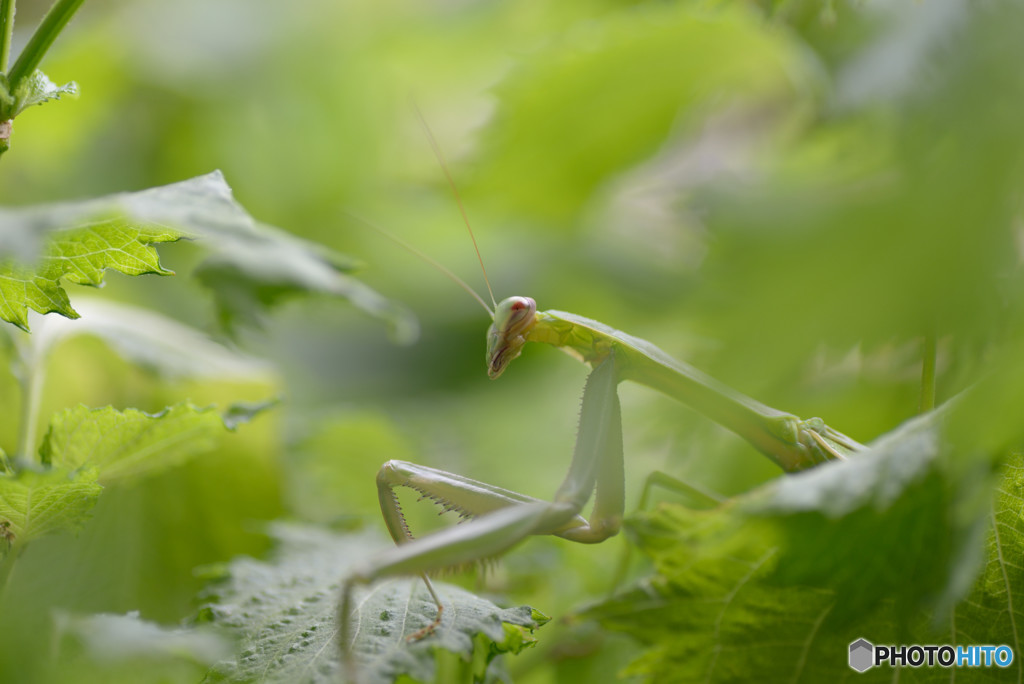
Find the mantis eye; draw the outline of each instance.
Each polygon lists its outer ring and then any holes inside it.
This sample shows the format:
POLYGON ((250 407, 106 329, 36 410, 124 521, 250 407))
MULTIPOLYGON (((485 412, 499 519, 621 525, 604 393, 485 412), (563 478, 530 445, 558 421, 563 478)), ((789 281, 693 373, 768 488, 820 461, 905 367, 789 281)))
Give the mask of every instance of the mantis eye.
POLYGON ((537 306, 534 300, 528 297, 516 296, 507 299, 499 303, 495 316, 495 324, 507 334, 520 334, 522 328, 531 326, 537 306))

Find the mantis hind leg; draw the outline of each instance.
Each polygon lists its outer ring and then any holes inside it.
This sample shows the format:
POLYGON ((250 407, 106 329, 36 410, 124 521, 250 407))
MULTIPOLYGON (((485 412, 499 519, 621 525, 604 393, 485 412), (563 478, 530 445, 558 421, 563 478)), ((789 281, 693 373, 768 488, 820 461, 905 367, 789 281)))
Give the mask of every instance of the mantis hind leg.
MULTIPOLYGON (((648 474, 644 482, 636 511, 648 510, 651 492, 656 487, 677 494, 690 506, 701 509, 714 508, 723 502, 725 498, 715 493, 704 490, 665 472, 656 470, 648 474)), ((624 582, 632 560, 633 546, 627 543, 622 550, 616 570, 609 588, 609 594, 613 594, 618 587, 624 582)))

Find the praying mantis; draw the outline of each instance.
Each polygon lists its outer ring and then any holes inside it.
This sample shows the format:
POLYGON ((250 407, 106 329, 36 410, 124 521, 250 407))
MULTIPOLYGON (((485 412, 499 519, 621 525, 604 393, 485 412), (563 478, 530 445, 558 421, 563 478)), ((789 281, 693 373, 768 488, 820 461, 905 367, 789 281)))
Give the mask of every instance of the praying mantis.
MULTIPOLYGON (((787 472, 796 472, 829 460, 841 459, 865 447, 817 418, 805 419, 764 405, 670 355, 649 342, 588 318, 557 310, 539 311, 533 298, 516 295, 495 303, 491 293, 493 309, 463 281, 432 259, 387 232, 375 227, 397 243, 433 264, 473 296, 493 319, 486 336, 486 369, 491 380, 500 377, 528 343, 550 344, 592 368, 584 387, 577 438, 568 473, 551 500, 543 500, 435 468, 395 460, 384 463, 377 475, 378 496, 384 521, 397 546, 366 561, 345 579, 341 595, 339 640, 352 678, 354 667, 350 650, 353 587, 397 575, 420 575, 437 607, 437 616, 431 624, 406 638, 413 640, 426 637, 441 623, 444 605, 429 580, 428 574, 499 556, 532 535, 553 535, 577 543, 596 544, 618 534, 624 515, 624 461, 618 383, 630 380, 674 398, 737 434, 787 472), (409 487, 447 511, 454 511, 469 521, 415 540, 406 522, 395 489, 399 487, 409 487), (594 501, 589 519, 580 514, 593 495, 594 501)), ((432 133, 422 123, 461 212, 483 269, 483 263, 459 193, 432 133)))

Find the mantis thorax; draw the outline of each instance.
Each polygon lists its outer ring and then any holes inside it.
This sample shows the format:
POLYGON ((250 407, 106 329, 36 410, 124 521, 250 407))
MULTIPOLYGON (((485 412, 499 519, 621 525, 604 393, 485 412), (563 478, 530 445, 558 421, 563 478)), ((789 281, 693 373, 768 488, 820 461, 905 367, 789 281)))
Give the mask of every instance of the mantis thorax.
POLYGON ((526 335, 535 324, 537 307, 536 303, 531 297, 515 296, 504 299, 496 305, 493 322, 488 331, 486 359, 488 368, 488 374, 491 379, 497 378, 520 353, 522 347, 527 340, 526 335))

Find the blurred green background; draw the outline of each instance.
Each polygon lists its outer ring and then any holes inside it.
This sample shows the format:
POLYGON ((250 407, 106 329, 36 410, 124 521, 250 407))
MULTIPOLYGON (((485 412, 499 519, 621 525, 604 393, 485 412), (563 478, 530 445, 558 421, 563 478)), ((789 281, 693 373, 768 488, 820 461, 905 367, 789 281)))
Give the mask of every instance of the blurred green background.
MULTIPOLYGON (((827 422, 864 443, 917 413, 921 339, 938 337, 940 400, 990 370, 985 361, 1016 347, 1024 94, 1024 16, 1013 3, 788 1, 712 2, 300 0, 288 3, 229 0, 87 2, 41 67, 57 82, 78 81, 82 97, 28 111, 16 121, 12 147, 0 164, 0 204, 23 205, 142 189, 221 169, 242 204, 257 218, 355 257, 367 264, 361 278, 420 317, 422 337, 411 347, 392 344, 384 327, 334 300, 294 301, 239 338, 242 346, 279 364, 277 384, 243 388, 174 386, 140 374, 97 348, 78 345, 47 387, 47 407, 112 404, 153 410, 180 398, 227 401, 282 391, 288 400, 269 418, 225 441, 225 453, 111 498, 86 536, 34 551, 23 574, 68 588, 57 604, 79 610, 142 610, 143 617, 170 623, 188 615, 201 582, 191 567, 263 550, 258 521, 287 516, 329 524, 356 518, 380 529, 373 475, 390 457, 413 460, 540 497, 551 496, 568 467, 585 368, 550 348, 530 348, 497 383, 486 379, 483 359, 487 315, 444 276, 354 219, 358 215, 399 235, 485 292, 471 242, 415 112, 414 101, 434 131, 465 201, 497 297, 529 294, 541 306, 585 315, 654 343, 768 405, 827 422), (238 486, 206 512, 196 509, 205 468, 222 468, 238 486), (83 597, 70 578, 89 584, 112 569, 134 581, 83 597), (138 549, 127 566, 113 548, 126 543, 138 549)), ((633 506, 646 473, 658 468, 725 496, 743 491, 778 474, 774 466, 737 438, 670 400, 634 386, 622 386, 629 507, 633 506)), ((482 586, 560 618, 607 591, 622 545, 619 539, 595 548, 531 539, 487 577, 482 586)), ((540 647, 510 663, 518 682, 605 681, 631 658, 631 644, 561 619, 544 628, 540 647)), ((163 263, 185 277, 130 279, 113 274, 103 296, 141 303, 203 329, 213 324, 212 304, 187 274, 196 261, 196 245, 162 246, 163 263)), ((17 20, 22 43, 47 3, 20 1, 17 20)), ((4 425, 0 445, 12 451, 14 426, 4 425)), ((6 406, 17 400, 10 385, 1 389, 6 406)))

